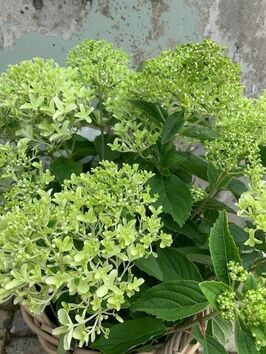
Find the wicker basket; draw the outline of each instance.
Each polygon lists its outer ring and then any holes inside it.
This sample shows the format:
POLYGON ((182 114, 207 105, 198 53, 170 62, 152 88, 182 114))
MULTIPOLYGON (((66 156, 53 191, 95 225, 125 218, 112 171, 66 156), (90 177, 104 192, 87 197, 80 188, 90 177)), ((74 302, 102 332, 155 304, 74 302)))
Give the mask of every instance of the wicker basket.
MULTIPOLYGON (((59 340, 58 338, 52 334, 52 330, 56 327, 49 319, 45 313, 41 316, 33 316, 25 307, 21 307, 22 315, 26 323, 35 334, 37 335, 40 342, 45 351, 49 354, 56 354, 59 340)), ((191 344, 192 336, 188 333, 182 332, 178 332, 174 334, 168 342, 162 346, 154 349, 153 353, 137 353, 140 354, 194 354, 197 352, 200 345, 199 343, 191 344)), ((86 349, 77 348, 65 352, 65 354, 99 354, 99 352, 86 349)))

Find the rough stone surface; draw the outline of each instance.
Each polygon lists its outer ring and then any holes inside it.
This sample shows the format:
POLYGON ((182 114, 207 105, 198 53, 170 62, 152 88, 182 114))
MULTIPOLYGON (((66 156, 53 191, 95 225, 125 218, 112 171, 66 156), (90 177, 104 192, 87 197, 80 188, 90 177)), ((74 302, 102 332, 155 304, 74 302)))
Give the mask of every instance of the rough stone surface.
POLYGON ((30 329, 25 323, 20 310, 16 310, 12 321, 12 325, 10 329, 10 333, 13 335, 18 336, 26 336, 33 335, 33 333, 30 329))
MULTIPOLYGON (((65 57, 64 51, 83 38, 106 38, 129 51, 136 62, 155 54, 165 48, 173 47, 178 43, 198 40, 209 37, 228 47, 230 56, 241 63, 243 74, 243 80, 247 87, 246 91, 248 95, 255 96, 266 87, 266 0, 183 0, 177 1, 173 0, 72 0, 0 0, 0 47, 6 48, 18 45, 16 40, 37 32, 41 37, 34 37, 34 46, 38 47, 37 52, 43 54, 43 42, 47 46, 46 51, 57 57, 65 57), (52 37, 51 43, 42 41, 46 37, 52 37), (56 53, 50 46, 60 47, 56 53), (71 38, 75 40, 65 41, 71 38)), ((31 51, 32 38, 31 38, 20 45, 19 50, 31 51)), ((2 60, 7 61, 12 52, 2 60)))
POLYGON ((65 0, 61 1, 45 0, 7 0, 0 0, 0 46, 6 47, 10 46, 25 33, 30 32, 38 32, 46 36, 52 36, 59 35, 66 39, 70 38, 72 34, 80 30, 82 26, 82 21, 90 8, 90 2, 83 0, 65 0))
POLYGON ((37 338, 27 337, 23 338, 17 338, 12 340, 10 344, 6 347, 6 354, 46 354, 46 352, 41 347, 37 338))
POLYGON ((4 353, 5 342, 8 331, 8 330, 10 323, 11 316, 9 312, 5 310, 1 309, 0 310, 0 352, 1 354, 4 353))
POLYGON ((241 63, 243 74, 243 79, 247 87, 247 94, 254 96, 266 87, 266 70, 265 66, 266 56, 266 2, 263 0, 256 0, 252 1, 246 0, 233 1, 229 0, 221 0, 211 1, 208 0, 204 1, 197 1, 204 7, 203 3, 206 3, 206 8, 210 9, 207 15, 206 12, 202 18, 206 25, 202 32, 204 37, 210 37, 229 48, 229 53, 233 59, 241 63))
POLYGON ((1 339, 5 338, 6 332, 7 332, 10 320, 10 315, 7 311, 3 310, 0 310, 0 339, 1 339))

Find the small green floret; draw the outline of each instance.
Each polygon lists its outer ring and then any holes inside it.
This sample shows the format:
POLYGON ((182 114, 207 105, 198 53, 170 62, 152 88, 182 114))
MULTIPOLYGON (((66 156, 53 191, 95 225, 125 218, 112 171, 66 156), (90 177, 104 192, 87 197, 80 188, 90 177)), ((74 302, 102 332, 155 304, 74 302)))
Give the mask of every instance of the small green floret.
POLYGON ((193 185, 190 189, 191 195, 194 202, 197 202, 202 200, 206 198, 207 194, 207 192, 202 188, 195 185, 193 185))
POLYGON ((266 232, 266 207, 265 209, 266 201, 266 182, 262 180, 257 183, 249 185, 249 190, 241 195, 237 205, 239 209, 238 214, 239 216, 247 218, 254 224, 255 228, 245 228, 249 235, 249 239, 246 241, 246 245, 253 247, 257 244, 261 244, 263 241, 257 238, 256 237, 256 231, 262 230, 260 231, 266 232))
POLYGON ((45 190, 54 179, 49 170, 45 169, 42 162, 38 157, 37 152, 33 150, 29 151, 27 139, 23 139, 18 142, 17 146, 8 144, 0 144, 0 214, 12 209, 13 207, 22 206, 25 202, 34 198, 38 195, 38 190, 45 190))
POLYGON ((236 281, 243 282, 247 279, 248 275, 248 273, 239 263, 232 261, 230 261, 227 266, 228 266, 228 270, 231 280, 236 281))
POLYGON ((221 316, 226 320, 233 320, 235 316, 235 310, 236 306, 235 295, 233 291, 225 290, 222 294, 218 295, 216 300, 218 307, 221 312, 221 316))
POLYGON ((113 89, 125 79, 129 72, 128 61, 128 57, 126 53, 120 49, 115 49, 111 43, 103 40, 85 40, 70 51, 67 58, 67 66, 78 69, 78 80, 84 85, 94 89, 97 95, 101 97, 102 100, 106 99, 110 90, 113 89))
POLYGON ((266 337, 265 333, 266 325, 266 301, 265 303, 266 295, 266 290, 265 285, 256 289, 248 290, 244 295, 242 312, 246 323, 250 329, 255 339, 256 343, 258 347, 266 346, 266 337))
POLYGON ((258 99, 258 100, 243 98, 231 102, 231 104, 227 109, 223 109, 218 112, 218 118, 216 124, 216 129, 219 134, 219 138, 206 143, 207 151, 207 157, 217 168, 227 172, 235 172, 241 170, 254 181, 260 180, 265 173, 265 169, 262 165, 260 157, 260 146, 266 143, 265 97, 265 94, 258 99))

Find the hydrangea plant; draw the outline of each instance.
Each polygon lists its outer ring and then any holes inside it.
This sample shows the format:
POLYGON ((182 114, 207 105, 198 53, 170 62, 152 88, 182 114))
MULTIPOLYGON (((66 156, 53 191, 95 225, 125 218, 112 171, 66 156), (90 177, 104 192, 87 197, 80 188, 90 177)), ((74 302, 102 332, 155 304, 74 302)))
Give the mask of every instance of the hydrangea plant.
POLYGON ((76 132, 83 126, 91 122, 90 114, 93 110, 92 103, 94 97, 93 88, 83 86, 74 79, 78 72, 74 69, 61 67, 52 60, 44 60, 40 58, 23 62, 17 65, 10 65, 6 73, 2 73, 0 77, 0 127, 1 131, 0 136, 3 139, 13 140, 21 138, 27 138, 33 143, 38 146, 43 144, 58 150, 59 145, 71 138, 73 131, 76 132))
POLYGON ((208 119, 218 112, 225 110, 230 106, 235 99, 240 97, 243 90, 240 84, 240 67, 227 57, 223 48, 211 41, 207 40, 201 43, 181 45, 174 50, 163 51, 160 55, 145 62, 142 72, 133 72, 111 93, 107 103, 108 110, 112 112, 119 121, 114 127, 118 137, 113 145, 114 149, 125 151, 137 150, 141 152, 155 144, 164 129, 161 121, 149 118, 151 111, 151 106, 144 111, 138 109, 141 104, 138 100, 157 104, 159 111, 157 115, 164 115, 163 109, 167 109, 172 113, 182 111, 185 116, 184 130, 186 129, 190 136, 190 128, 201 122, 204 126, 208 125, 208 119))
POLYGON ((38 158, 38 153, 33 150, 29 153, 28 143, 27 139, 23 139, 18 142, 17 146, 6 144, 0 145, 0 213, 4 213, 16 206, 23 205, 25 201, 32 198, 37 195, 37 191, 40 189, 47 189, 49 185, 54 179, 49 169, 45 169, 43 161, 38 158))
POLYGON ((69 52, 66 69, 49 60, 37 59, 12 66, 0 78, 1 141, 0 148, 0 302, 13 298, 34 315, 47 314, 55 324, 53 334, 59 337, 58 353, 77 347, 99 350, 103 354, 146 352, 173 342, 176 332, 185 333, 177 349, 183 353, 195 353, 195 340, 202 345, 203 353, 226 353, 226 345, 233 331, 238 354, 264 353, 266 349, 265 275, 266 271, 265 180, 266 156, 265 93, 255 99, 245 98, 240 80, 240 67, 226 55, 225 49, 210 40, 178 46, 144 62, 136 71, 131 68, 126 54, 105 41, 86 40, 69 52), (83 127, 97 129, 96 138, 84 137, 83 127), (231 196, 232 203, 223 200, 224 191, 231 196))
POLYGON ((100 166, 94 169, 91 174, 72 175, 70 180, 65 181, 62 191, 51 197, 51 193, 39 190, 39 198, 32 198, 31 202, 20 208, 16 207, 1 217, 1 257, 2 265, 1 284, 1 299, 5 300, 11 295, 16 294, 16 301, 20 301, 37 314, 41 314, 49 303, 59 300, 67 294, 72 299, 71 303, 62 302, 62 307, 58 313, 61 326, 54 331, 55 335, 65 333, 65 349, 70 349, 72 337, 79 341, 80 346, 94 340, 97 334, 108 333, 108 329, 102 322, 112 316, 121 321, 118 312, 139 288, 145 280, 132 274, 133 261, 142 257, 146 258, 151 254, 156 254, 152 249, 152 244, 158 240, 160 247, 170 246, 172 242, 171 236, 161 231, 162 223, 159 217, 161 210, 151 205, 157 198, 151 197, 149 185, 144 185, 151 176, 150 172, 138 171, 138 165, 124 165, 120 170, 115 163, 103 162, 100 166))

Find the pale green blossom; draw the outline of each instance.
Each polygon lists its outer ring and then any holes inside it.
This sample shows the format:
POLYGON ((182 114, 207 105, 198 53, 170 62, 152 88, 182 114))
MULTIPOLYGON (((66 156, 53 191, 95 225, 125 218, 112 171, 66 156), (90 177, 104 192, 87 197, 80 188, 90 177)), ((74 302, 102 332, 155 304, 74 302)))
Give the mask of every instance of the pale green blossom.
POLYGON ((71 138, 72 134, 77 131, 83 126, 91 122, 92 102, 94 95, 93 91, 91 87, 85 87, 76 81, 77 70, 70 68, 65 68, 61 67, 52 60, 46 60, 39 58, 22 62, 19 64, 9 66, 8 70, 0 75, 0 137, 9 140, 27 137, 34 145, 44 144, 50 148, 55 147, 58 151, 58 146, 71 138))
POLYGON ((263 242, 255 237, 256 231, 260 230, 266 233, 266 211, 265 207, 266 203, 266 182, 263 180, 257 183, 249 185, 248 191, 242 194, 239 200, 237 205, 239 209, 237 214, 242 217, 246 218, 251 221, 254 225, 255 229, 251 228, 246 228, 250 238, 246 241, 246 245, 253 247, 257 244, 261 244, 263 242))
POLYGON ((107 99, 109 92, 113 89, 125 79, 129 72, 128 55, 120 49, 115 49, 111 43, 104 40, 85 40, 70 51, 67 57, 67 64, 69 67, 76 68, 78 73, 77 77, 79 82, 83 85, 94 89, 97 96, 104 100, 107 99))
POLYGON ((151 196, 149 187, 146 183, 152 174, 146 171, 140 171, 137 165, 130 166, 125 164, 119 169, 115 163, 105 161, 90 174, 72 175, 71 179, 64 182, 62 191, 52 196, 50 192, 39 191, 39 197, 13 208, 12 212, 8 212, 0 217, 0 295, 1 302, 13 295, 35 314, 42 313, 46 306, 59 299, 62 294, 71 296, 68 304, 63 305, 58 314, 61 327, 55 329, 54 334, 65 334, 65 349, 69 349, 72 338, 78 339, 80 346, 94 340, 96 335, 101 333, 108 334, 104 322, 109 316, 121 320, 119 313, 128 299, 138 292, 144 280, 133 274, 134 260, 154 254, 152 243, 157 242, 162 247, 170 246, 172 238, 161 230, 163 225, 159 217, 162 208, 155 209, 152 205, 157 199, 151 196))
POLYGON ((37 152, 33 150, 29 151, 28 143, 28 139, 23 139, 18 142, 17 146, 8 144, 0 144, 0 213, 3 213, 17 206, 22 205, 26 201, 37 196, 39 189, 47 189, 54 178, 48 169, 45 169, 43 162, 38 157, 37 152))
POLYGON ((167 110, 171 113, 177 110, 184 110, 188 126, 196 120, 203 120, 216 115, 219 111, 227 108, 232 102, 241 97, 242 89, 240 82, 239 66, 226 56, 223 48, 208 39, 200 43, 186 44, 179 46, 174 50, 167 50, 160 53, 157 57, 147 60, 141 72, 132 72, 111 92, 106 104, 107 109, 117 118, 118 122, 113 129, 118 136, 112 147, 115 150, 140 152, 141 153, 156 143, 162 131, 162 125, 157 125, 141 110, 136 108, 129 100, 142 100, 154 103, 167 110))

